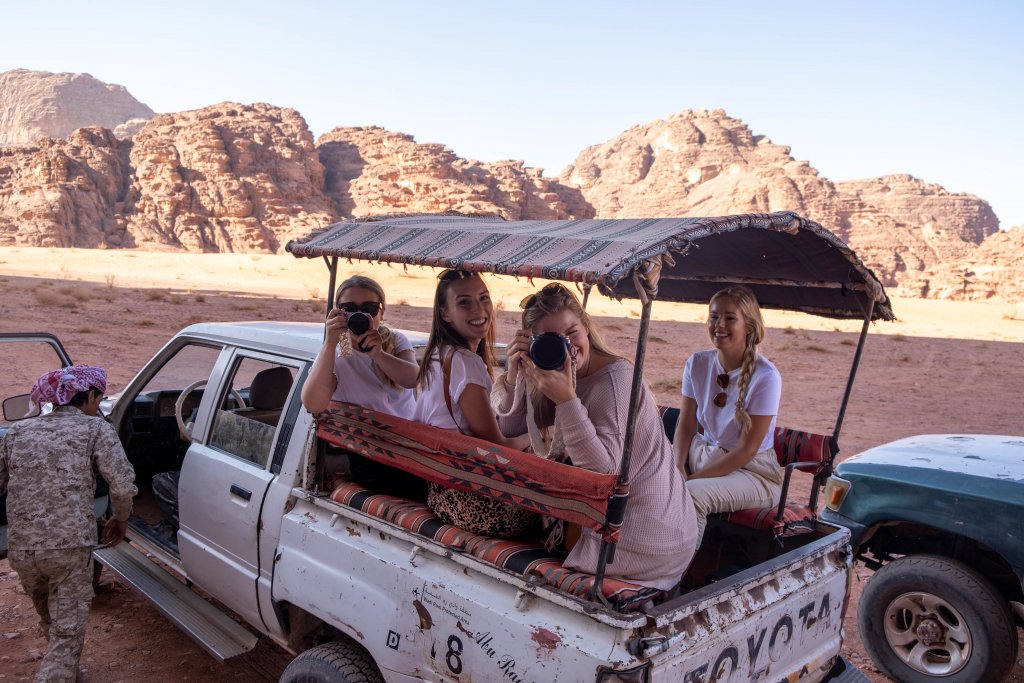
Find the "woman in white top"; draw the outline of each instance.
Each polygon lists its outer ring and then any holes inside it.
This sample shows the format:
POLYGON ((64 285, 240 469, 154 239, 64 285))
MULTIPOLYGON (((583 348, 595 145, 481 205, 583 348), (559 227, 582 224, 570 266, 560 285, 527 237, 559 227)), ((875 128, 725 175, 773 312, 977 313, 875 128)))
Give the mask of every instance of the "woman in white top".
MULTIPOLYGON (((385 295, 379 283, 368 277, 355 275, 342 282, 337 291, 335 308, 329 312, 326 322, 325 340, 301 392, 302 404, 315 415, 327 409, 331 401, 347 402, 407 419, 412 419, 415 407, 414 390, 419 369, 411 343, 405 336, 384 325, 385 295), (349 329, 349 320, 356 315, 365 316, 369 328, 361 335, 349 329)), ((420 499, 425 498, 425 482, 417 477, 350 453, 349 463, 353 480, 380 493, 420 499)))
POLYGON ((748 287, 732 286, 717 292, 709 302, 708 330, 714 349, 698 352, 688 358, 683 375, 681 409, 674 440, 678 467, 688 474, 687 487, 694 501, 701 538, 709 513, 778 505, 783 476, 773 448, 774 434, 782 387, 781 375, 768 359, 757 353, 757 346, 764 338, 765 329, 756 297, 748 287))
MULTIPOLYGON (((521 448, 528 443, 528 438, 508 439, 501 434, 489 401, 492 386, 491 369, 494 364, 494 345, 495 327, 493 307, 486 284, 478 273, 459 270, 445 270, 440 275, 435 295, 432 327, 419 373, 419 393, 416 406, 415 419, 426 424, 462 433, 514 448, 521 448)), ((427 504, 445 522, 487 536, 514 537, 522 534, 537 522, 535 515, 493 499, 429 484, 427 504)))
MULTIPOLYGON (((492 399, 500 413, 500 425, 507 434, 530 433, 535 453, 593 471, 617 474, 621 468, 627 424, 634 425, 634 440, 629 469, 630 495, 614 560, 607 568, 608 576, 667 591, 679 582, 697 548, 694 511, 652 395, 644 386, 634 414, 629 409, 634 365, 608 349, 577 297, 567 287, 554 282, 523 301, 522 327, 508 346, 508 369, 495 386, 492 399), (530 358, 531 337, 547 333, 560 336, 567 349, 560 369, 543 370, 530 358)), ((585 528, 577 541, 567 532, 565 567, 594 574, 600 558, 601 537, 593 531, 585 528)), ((549 543, 558 540, 549 534, 549 543)))

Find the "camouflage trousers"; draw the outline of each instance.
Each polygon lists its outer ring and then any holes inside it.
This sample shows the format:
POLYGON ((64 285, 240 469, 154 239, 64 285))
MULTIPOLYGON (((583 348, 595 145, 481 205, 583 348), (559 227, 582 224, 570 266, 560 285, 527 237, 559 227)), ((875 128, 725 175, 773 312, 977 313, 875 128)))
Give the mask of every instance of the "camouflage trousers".
POLYGON ((10 566, 16 571, 40 618, 41 627, 48 640, 48 646, 36 678, 37 683, 71 682, 75 680, 84 643, 86 626, 93 595, 93 562, 90 548, 25 551, 9 550, 10 566))

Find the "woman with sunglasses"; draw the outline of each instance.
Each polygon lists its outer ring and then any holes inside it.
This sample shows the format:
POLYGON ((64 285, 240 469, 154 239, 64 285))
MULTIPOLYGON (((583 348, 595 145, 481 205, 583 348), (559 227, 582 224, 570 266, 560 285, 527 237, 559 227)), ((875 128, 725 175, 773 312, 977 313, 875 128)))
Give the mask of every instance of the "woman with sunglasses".
MULTIPOLYGON (((635 414, 628 413, 634 365, 609 350, 573 292, 555 282, 523 301, 522 327, 508 346, 508 370, 496 384, 492 400, 500 417, 500 424, 505 434, 530 434, 535 453, 601 473, 619 473, 627 424, 633 422, 635 431, 629 471, 630 497, 613 563, 607 566, 608 576, 668 591, 679 582, 694 553, 696 532, 693 506, 675 462, 654 398, 644 386, 635 414), (539 365, 553 366, 530 348, 543 335, 560 335, 567 347, 562 365, 546 371, 539 365)), ((601 536, 586 528, 576 541, 567 532, 565 567, 589 573, 596 572, 601 544, 601 536)), ((557 536, 547 538, 550 549, 557 536)))
MULTIPOLYGON (((369 277, 358 275, 345 279, 337 289, 335 306, 327 315, 325 340, 301 392, 302 404, 314 415, 327 409, 331 401, 346 402, 411 420, 415 409, 414 390, 419 369, 412 345, 406 337, 384 325, 385 295, 381 285, 369 277)), ((378 492, 423 500, 426 492, 425 482, 415 476, 349 453, 349 464, 353 480, 378 492)))
POLYGON ((693 498, 698 520, 699 539, 703 534, 708 513, 777 505, 781 490, 782 474, 773 449, 774 434, 782 387, 781 375, 771 362, 756 351, 765 336, 765 329, 756 296, 746 286, 731 286, 716 293, 710 300, 707 327, 714 349, 694 353, 687 361, 683 375, 681 410, 673 443, 679 468, 687 473, 687 486, 693 498))
MULTIPOLYGON (((524 448, 528 443, 527 438, 509 439, 501 433, 488 399, 492 386, 491 371, 495 364, 494 355, 495 324, 493 306, 487 286, 479 273, 450 269, 440 272, 434 300, 432 326, 419 376, 419 390, 415 418, 419 422, 465 434, 513 448, 524 448)), ((426 503, 442 521, 481 535, 509 538, 519 536, 537 525, 537 515, 493 499, 430 483, 426 503)))

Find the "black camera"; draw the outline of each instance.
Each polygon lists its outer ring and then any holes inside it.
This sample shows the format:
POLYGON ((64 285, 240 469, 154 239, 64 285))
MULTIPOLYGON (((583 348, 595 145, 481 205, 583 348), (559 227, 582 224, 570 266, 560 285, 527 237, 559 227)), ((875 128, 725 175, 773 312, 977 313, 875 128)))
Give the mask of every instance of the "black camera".
POLYGON ((536 366, 545 370, 557 370, 563 367, 570 349, 570 342, 568 338, 555 332, 548 332, 532 336, 529 351, 529 356, 536 366))
POLYGON ((357 336, 365 334, 370 328, 371 324, 370 317, 362 312, 358 311, 348 315, 347 321, 348 329, 357 336))

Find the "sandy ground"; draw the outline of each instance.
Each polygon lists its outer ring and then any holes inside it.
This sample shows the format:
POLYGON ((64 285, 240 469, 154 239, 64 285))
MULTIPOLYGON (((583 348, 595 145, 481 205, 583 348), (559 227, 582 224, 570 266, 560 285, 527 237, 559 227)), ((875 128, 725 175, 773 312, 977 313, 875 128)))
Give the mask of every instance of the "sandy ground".
MULTIPOLYGON (((191 322, 266 319, 319 321, 325 310, 327 275, 323 261, 264 255, 218 255, 17 248, 0 248, 0 331, 53 331, 62 339, 76 362, 101 364, 110 370, 109 392, 117 392, 173 333, 191 322)), ((873 324, 842 430, 840 458, 894 439, 915 434, 945 432, 1024 434, 1017 382, 1024 376, 1024 321, 1014 318, 1011 304, 943 302, 893 298, 898 322, 873 324)), ((215 681, 239 679, 276 680, 288 656, 265 641, 254 652, 220 666, 131 590, 116 584, 94 601, 82 664, 88 681, 215 681)), ((779 312, 767 312, 768 336, 762 350, 781 369, 785 385, 779 423, 819 432, 832 431, 861 324, 779 312)), ((677 403, 681 370, 687 355, 708 345, 702 324, 705 307, 661 303, 655 306, 645 374, 661 403, 677 403)), ((0 681, 31 678, 45 643, 35 630, 35 615, 6 560, 0 563, 0 681)), ((426 329, 434 280, 433 271, 353 264, 342 273, 364 272, 380 279, 388 294, 387 320, 396 327, 426 329)), ((638 325, 639 304, 598 299, 590 306, 611 346, 632 358, 638 325)), ((491 278, 491 288, 501 312, 499 339, 510 337, 519 300, 533 289, 527 280, 491 278)), ((863 652, 853 617, 860 590, 871 572, 859 566, 846 624, 845 654, 875 681, 885 681, 863 652)), ((1024 683, 1024 662, 1019 661, 1011 681, 1024 683)), ((806 495, 806 484, 790 497, 806 495)))

